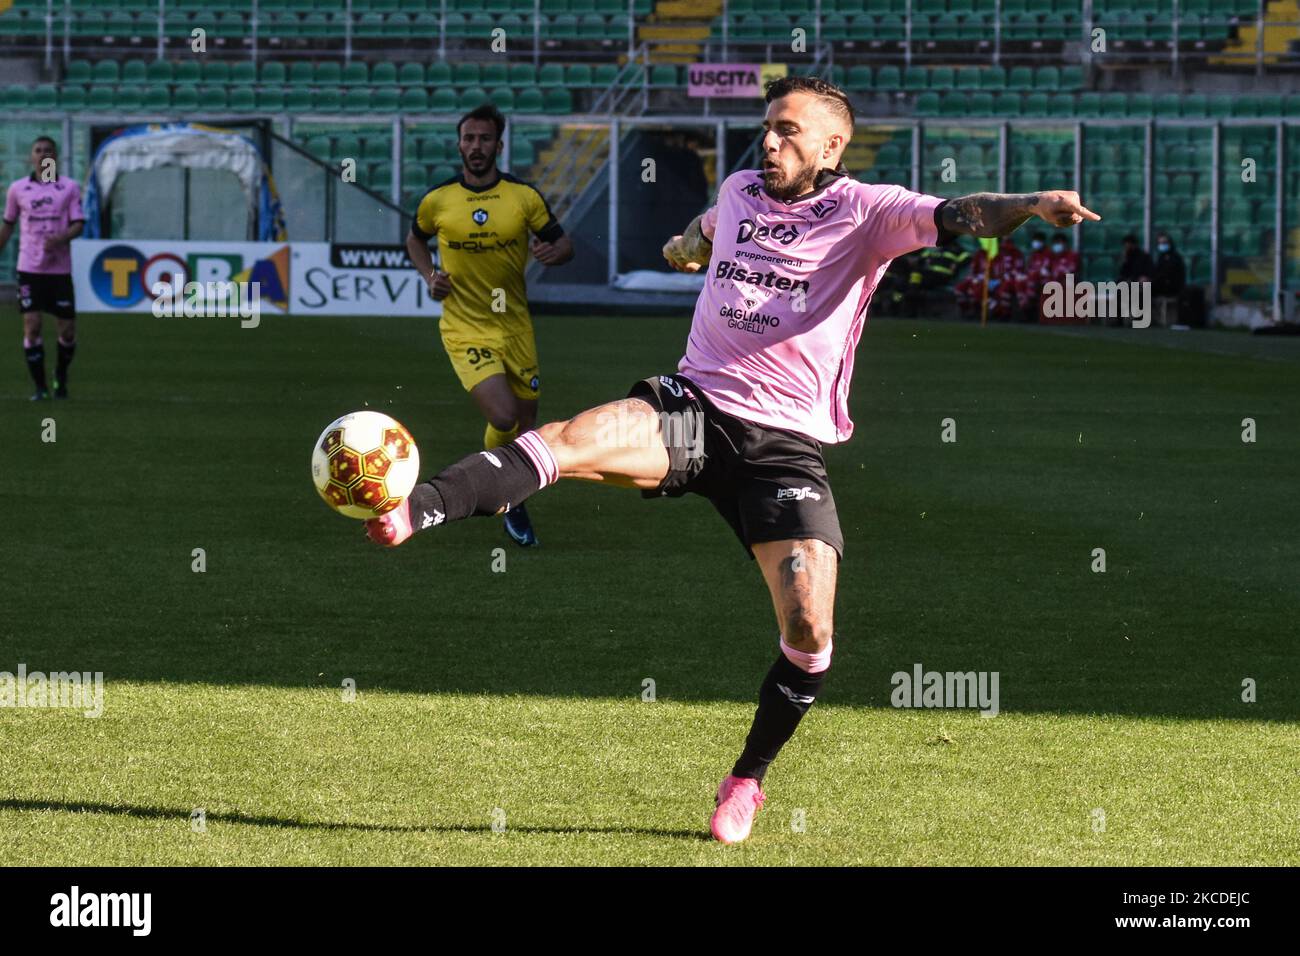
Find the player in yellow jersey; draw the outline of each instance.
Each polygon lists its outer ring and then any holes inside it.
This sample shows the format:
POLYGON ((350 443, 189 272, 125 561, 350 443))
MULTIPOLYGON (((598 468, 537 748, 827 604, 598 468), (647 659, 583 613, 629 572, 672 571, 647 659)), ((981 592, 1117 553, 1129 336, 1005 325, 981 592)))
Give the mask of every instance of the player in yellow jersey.
MULTIPOLYGON (((484 443, 487 450, 508 443, 536 424, 540 384, 537 354, 523 276, 529 252, 546 266, 558 266, 573 258, 573 247, 538 190, 497 168, 506 120, 497 108, 486 104, 465 115, 458 123, 458 146, 463 165, 459 175, 430 189, 420 202, 405 245, 412 262, 426 280, 432 298, 444 302, 440 333, 452 366, 487 421, 484 443), (427 243, 437 236, 441 268, 435 267, 427 243)), ((522 503, 505 512, 505 531, 521 546, 534 546, 538 541, 522 503)))

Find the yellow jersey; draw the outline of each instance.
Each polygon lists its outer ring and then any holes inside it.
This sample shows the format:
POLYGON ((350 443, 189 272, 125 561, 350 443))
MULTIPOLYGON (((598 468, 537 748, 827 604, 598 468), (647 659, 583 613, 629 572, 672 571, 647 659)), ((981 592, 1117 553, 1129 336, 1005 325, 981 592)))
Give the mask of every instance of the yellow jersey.
POLYGON ((543 197, 533 186, 505 172, 490 186, 476 187, 466 184, 462 173, 432 188, 420 201, 412 225, 412 234, 425 241, 437 236, 441 270, 451 275, 452 291, 443 302, 442 330, 444 334, 510 336, 530 327, 524 276, 529 254, 530 232, 550 243, 564 234, 543 197))

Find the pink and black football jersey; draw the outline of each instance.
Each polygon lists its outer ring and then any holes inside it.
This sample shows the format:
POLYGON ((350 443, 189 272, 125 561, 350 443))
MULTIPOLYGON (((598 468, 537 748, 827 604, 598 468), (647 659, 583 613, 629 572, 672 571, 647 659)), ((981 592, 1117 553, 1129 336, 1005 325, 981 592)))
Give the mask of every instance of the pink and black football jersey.
POLYGON ((717 202, 703 217, 702 228, 714 247, 679 371, 698 384, 723 412, 761 425, 794 431, 827 443, 847 440, 853 432, 847 400, 856 349, 872 294, 892 259, 937 241, 935 210, 943 200, 898 186, 861 183, 843 174, 823 170, 814 192, 788 203, 769 196, 760 171, 747 170, 729 176, 719 188, 717 202))

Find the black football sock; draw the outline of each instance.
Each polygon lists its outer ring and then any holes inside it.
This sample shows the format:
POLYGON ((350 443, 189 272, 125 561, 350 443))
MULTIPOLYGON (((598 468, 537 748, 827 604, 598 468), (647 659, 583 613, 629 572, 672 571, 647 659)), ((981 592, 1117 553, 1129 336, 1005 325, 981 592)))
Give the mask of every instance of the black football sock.
POLYGON ((45 357, 43 342, 38 341, 35 345, 23 347, 29 373, 38 390, 47 390, 47 385, 44 361, 45 357))
POLYGON ((473 516, 495 515, 519 504, 539 489, 540 483, 537 472, 529 459, 515 442, 491 450, 472 454, 445 469, 433 478, 417 485, 408 498, 413 529, 417 531, 440 524, 473 516))
POLYGON ((760 688, 758 708, 743 751, 732 771, 733 776, 753 778, 761 783, 769 765, 793 734, 801 719, 811 706, 823 685, 829 670, 811 674, 798 667, 782 654, 772 666, 760 688))
POLYGON ((64 343, 60 338, 57 343, 57 355, 55 381, 62 385, 67 385, 68 368, 72 361, 76 350, 76 342, 64 343))

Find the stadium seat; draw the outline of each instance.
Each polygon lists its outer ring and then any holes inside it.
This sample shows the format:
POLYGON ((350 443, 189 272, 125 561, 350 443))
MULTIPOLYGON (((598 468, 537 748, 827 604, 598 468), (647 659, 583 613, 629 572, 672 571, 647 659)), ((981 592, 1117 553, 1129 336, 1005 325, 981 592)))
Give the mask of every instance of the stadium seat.
POLYGON ((305 87, 288 87, 285 92, 285 107, 290 112, 309 112, 312 108, 312 97, 309 89, 305 87))
POLYGON ((114 103, 115 110, 125 113, 137 113, 142 111, 143 96, 141 88, 132 86, 123 86, 118 89, 114 103))
POLYGON ((173 81, 178 84, 197 84, 200 80, 200 70, 198 62, 192 59, 184 59, 177 62, 174 67, 173 81))
POLYGON ((402 91, 400 102, 400 107, 403 112, 427 112, 430 107, 428 92, 422 87, 410 87, 402 91))
POLYGON ((316 64, 313 71, 313 84, 319 86, 323 85, 336 86, 342 83, 342 65, 335 61, 324 61, 316 64))
POLYGON ((347 88, 341 92, 343 112, 351 114, 360 114, 370 112, 372 104, 372 91, 368 88, 363 87, 359 88, 347 88))
POLYGON ((428 84, 436 87, 452 85, 452 69, 449 63, 443 62, 436 62, 429 65, 426 76, 428 84))
POLYGON ((172 104, 170 87, 163 85, 153 85, 144 87, 142 107, 145 112, 154 113, 161 113, 170 110, 172 104))
POLYGON ((567 88, 561 87, 546 90, 544 96, 545 113, 564 114, 571 113, 573 108, 571 94, 567 88))
POLYGON ((64 83, 89 83, 92 79, 92 68, 90 63, 85 60, 72 60, 68 64, 64 79, 64 83))
POLYGON ((518 112, 526 114, 536 114, 544 112, 545 108, 543 90, 538 87, 527 87, 520 90, 516 98, 515 108, 518 112))
POLYGON ((457 99, 455 91, 450 87, 440 87, 434 91, 431 102, 431 111, 435 113, 451 113, 457 110, 457 99))
MULTIPOLYGON (((340 76, 337 81, 349 87, 361 87, 370 83, 370 74, 369 67, 364 62, 354 61, 344 65, 340 76)), ((318 82, 331 82, 328 78, 318 78, 318 82)))
POLYGON ((256 107, 258 111, 278 113, 285 111, 286 106, 284 89, 277 87, 259 89, 256 93, 256 107))
POLYGON ((172 108, 181 111, 193 111, 198 109, 199 97, 197 87, 191 84, 175 86, 172 97, 172 108))
POLYGON ((486 89, 480 86, 470 86, 461 91, 457 100, 458 108, 464 111, 470 111, 489 101, 489 97, 486 89))
POLYGON ((69 85, 65 83, 59 87, 59 108, 66 110, 80 110, 85 109, 87 102, 87 94, 86 87, 79 85, 69 85))
POLYGON ((371 71, 370 82, 371 86, 395 86, 398 82, 398 71, 396 65, 391 62, 381 62, 376 64, 371 71))
POLYGON ((127 85, 143 85, 147 80, 147 67, 143 60, 130 60, 125 63, 121 71, 121 83, 127 85))
POLYGON ((423 86, 425 79, 425 69, 420 63, 402 63, 398 73, 397 82, 404 87, 423 86))
POLYGON ((317 112, 341 112, 343 104, 343 99, 340 90, 334 86, 317 89, 312 92, 312 109, 317 112))
POLYGON ((514 91, 508 87, 496 87, 491 90, 489 94, 490 102, 499 109, 505 112, 512 111, 515 106, 515 98, 514 91))

